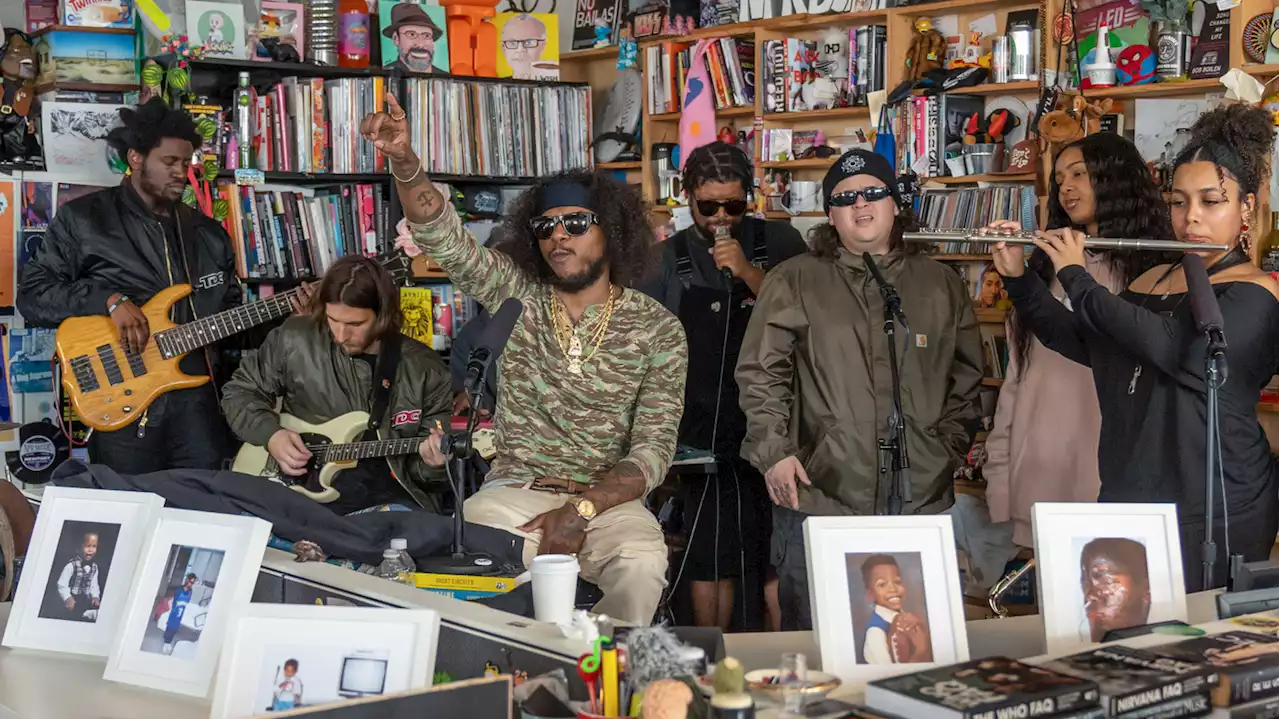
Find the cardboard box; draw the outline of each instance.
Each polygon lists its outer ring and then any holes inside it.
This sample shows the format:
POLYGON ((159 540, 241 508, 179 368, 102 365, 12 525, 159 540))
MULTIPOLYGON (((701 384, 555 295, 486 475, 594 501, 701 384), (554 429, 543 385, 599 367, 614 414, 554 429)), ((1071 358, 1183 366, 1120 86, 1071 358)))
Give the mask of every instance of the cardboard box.
POLYGON ((62 24, 72 26, 126 28, 133 28, 133 0, 62 0, 62 24))

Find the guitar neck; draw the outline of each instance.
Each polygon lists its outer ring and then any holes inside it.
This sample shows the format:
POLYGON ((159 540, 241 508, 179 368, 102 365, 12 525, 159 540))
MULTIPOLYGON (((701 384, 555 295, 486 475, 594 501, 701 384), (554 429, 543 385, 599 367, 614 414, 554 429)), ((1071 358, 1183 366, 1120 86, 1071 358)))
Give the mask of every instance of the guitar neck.
POLYGON ((293 309, 290 300, 298 294, 299 287, 264 299, 250 303, 156 333, 155 338, 163 356, 170 357, 185 354, 251 328, 288 315, 293 309))
POLYGON ((317 456, 317 460, 324 463, 335 462, 355 461, 416 453, 425 437, 409 437, 386 440, 365 441, 349 443, 307 447, 317 456))

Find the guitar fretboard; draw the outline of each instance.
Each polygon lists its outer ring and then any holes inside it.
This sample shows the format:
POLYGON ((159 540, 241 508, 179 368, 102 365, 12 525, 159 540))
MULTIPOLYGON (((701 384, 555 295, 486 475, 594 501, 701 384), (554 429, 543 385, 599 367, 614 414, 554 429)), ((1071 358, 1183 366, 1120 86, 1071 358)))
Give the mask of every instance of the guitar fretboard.
POLYGON ((159 332, 154 336, 163 357, 167 359, 187 353, 248 329, 285 316, 294 311, 289 300, 298 294, 300 289, 296 288, 279 294, 159 332))
POLYGON ((366 441, 342 444, 307 446, 313 454, 317 463, 342 462, 416 453, 421 443, 427 437, 410 437, 386 440, 366 441))

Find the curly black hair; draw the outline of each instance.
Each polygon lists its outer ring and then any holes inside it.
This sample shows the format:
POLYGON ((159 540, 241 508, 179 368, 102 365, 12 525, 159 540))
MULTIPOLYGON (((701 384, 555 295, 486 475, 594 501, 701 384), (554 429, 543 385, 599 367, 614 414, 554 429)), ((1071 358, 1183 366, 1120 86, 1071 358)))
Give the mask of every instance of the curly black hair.
POLYGON ((121 108, 119 114, 122 124, 112 129, 106 138, 109 145, 123 157, 130 149, 144 156, 159 145, 164 138, 174 138, 187 141, 197 148, 202 145, 203 140, 197 130, 194 122, 185 111, 171 109, 161 98, 154 98, 134 109, 121 108))
MULTIPOLYGON (((919 243, 908 243, 903 240, 903 232, 916 232, 920 230, 919 220, 912 206, 899 205, 899 213, 895 219, 891 232, 890 251, 905 254, 918 254, 922 251, 919 243)), ((822 258, 834 260, 841 246, 839 235, 834 225, 828 222, 814 227, 808 231, 808 239, 812 254, 822 258)))
POLYGON ((521 194, 508 213, 503 226, 502 247, 528 275, 544 282, 554 278, 554 273, 544 257, 530 225, 531 220, 541 214, 536 207, 538 197, 542 190, 551 185, 566 182, 580 184, 589 189, 595 214, 606 239, 605 259, 608 264, 611 282, 625 288, 646 277, 653 257, 649 247, 655 242, 647 210, 636 187, 614 180, 602 173, 580 169, 563 172, 538 180, 533 187, 521 194))
MULTIPOLYGON (((1149 168, 1134 144, 1121 136, 1113 133, 1094 133, 1065 146, 1058 154, 1074 147, 1081 152, 1094 194, 1095 219, 1100 237, 1174 240, 1168 207, 1151 175, 1149 168)), ((1123 279, 1124 287, 1153 267, 1179 261, 1180 255, 1173 253, 1138 252, 1118 252, 1111 256, 1113 268, 1123 279)), ((1074 225, 1059 200, 1059 185, 1055 172, 1050 179, 1047 229, 1072 228, 1083 232, 1085 227, 1074 225)), ((1011 314, 1014 337, 1013 349, 1019 364, 1024 370, 1028 366, 1031 334, 1017 319, 1016 311, 1011 314)), ((1053 266, 1045 251, 1036 248, 1028 261, 1029 269, 1049 284, 1053 276, 1053 266)))
POLYGON ((1216 109, 1201 116, 1192 128, 1191 140, 1175 160, 1175 169, 1190 162, 1201 161, 1213 162, 1221 179, 1226 172, 1240 184, 1239 198, 1243 200, 1245 196, 1258 190, 1267 171, 1275 130, 1268 112, 1260 108, 1242 104, 1233 104, 1216 109))
POLYGON ((692 151, 686 160, 683 172, 682 186, 687 196, 692 203, 693 191, 707 182, 740 182, 745 192, 751 194, 754 184, 754 174, 750 158, 737 146, 721 141, 716 141, 699 147, 692 151))

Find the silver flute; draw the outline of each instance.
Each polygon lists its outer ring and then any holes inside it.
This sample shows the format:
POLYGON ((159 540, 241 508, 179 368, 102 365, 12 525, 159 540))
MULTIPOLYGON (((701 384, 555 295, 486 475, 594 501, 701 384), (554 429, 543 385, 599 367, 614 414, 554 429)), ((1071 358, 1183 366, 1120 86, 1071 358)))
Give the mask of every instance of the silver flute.
MULTIPOLYGON (((903 232, 903 239, 909 242, 930 243, 941 242, 986 243, 1004 242, 1008 244, 1033 245, 1036 232, 1005 230, 988 230, 986 234, 979 234, 979 230, 945 230, 923 229, 918 232, 903 232)), ((1231 248, 1225 244, 1126 238, 1086 237, 1085 246, 1089 248, 1115 250, 1139 250, 1173 252, 1227 251, 1231 248)))

